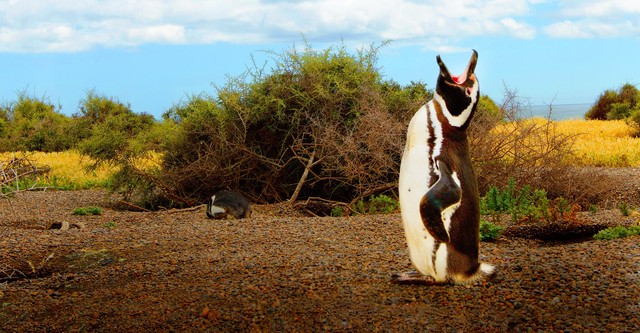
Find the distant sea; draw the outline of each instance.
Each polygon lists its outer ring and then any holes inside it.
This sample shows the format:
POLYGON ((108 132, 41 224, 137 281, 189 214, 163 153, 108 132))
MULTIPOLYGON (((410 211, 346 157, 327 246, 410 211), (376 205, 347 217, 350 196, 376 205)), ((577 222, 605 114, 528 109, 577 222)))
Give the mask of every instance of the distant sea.
MULTIPOLYGON (((551 119, 555 120, 578 119, 583 119, 586 112, 591 108, 592 104, 559 104, 551 106, 551 119)), ((532 105, 529 110, 523 110, 522 117, 546 117, 549 113, 549 105, 532 105)))

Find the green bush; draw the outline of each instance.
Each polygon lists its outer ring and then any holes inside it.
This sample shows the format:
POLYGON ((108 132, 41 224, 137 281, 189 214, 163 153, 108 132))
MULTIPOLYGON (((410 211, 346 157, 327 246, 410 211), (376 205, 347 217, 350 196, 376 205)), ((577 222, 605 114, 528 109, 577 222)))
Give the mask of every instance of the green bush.
POLYGON ((483 241, 494 241, 499 237, 501 232, 503 229, 503 227, 494 224, 481 219, 480 224, 480 240, 483 241))
POLYGON ((50 103, 46 97, 29 96, 26 92, 22 92, 18 94, 18 100, 0 105, 0 151, 42 151, 47 152, 67 150, 72 147, 74 134, 69 130, 70 124, 70 119, 59 112, 59 108, 50 103))
POLYGON ((75 208, 72 214, 73 215, 79 215, 83 216, 94 215, 101 215, 102 213, 102 209, 98 207, 92 206, 88 207, 81 207, 75 208))
POLYGON ((595 104, 589 109, 585 115, 585 119, 603 120, 607 120, 607 115, 610 110, 610 105, 614 103, 618 100, 618 95, 615 91, 611 90, 605 90, 598 98, 595 104))
POLYGON ((380 194, 382 195, 372 196, 366 201, 363 199, 359 200, 354 206, 352 211, 362 214, 388 214, 396 211, 399 207, 398 201, 388 196, 380 194))
POLYGON ((600 231, 592 237, 597 240, 609 240, 619 238, 636 235, 640 235, 640 226, 632 226, 628 227, 618 226, 610 227, 600 231))
POLYGON ((113 221, 110 221, 106 222, 101 226, 105 229, 110 230, 117 227, 117 223, 113 221))
POLYGON ((632 135, 635 137, 640 137, 640 107, 637 108, 631 111, 630 116, 626 119, 628 124, 633 128, 635 133, 632 135))
POLYGON ((136 114, 126 105, 112 98, 97 95, 94 91, 88 91, 86 99, 82 101, 80 108, 81 113, 76 116, 76 123, 82 129, 78 135, 84 139, 78 143, 79 151, 95 160, 94 168, 103 163, 110 164, 119 164, 140 156, 144 152, 136 150, 135 139, 139 134, 149 130, 155 123, 154 117, 147 114, 136 114))
POLYGON ((630 116, 632 109, 630 103, 626 102, 621 102, 623 103, 614 103, 609 106, 609 110, 607 113, 607 119, 610 120, 620 120, 625 119, 630 116))
POLYGON ((477 112, 478 114, 482 113, 487 115, 490 117, 497 119, 502 119, 504 115, 501 114, 500 108, 490 97, 486 95, 482 95, 479 100, 477 106, 477 112))
POLYGON ((550 204, 545 190, 540 189, 532 190, 528 184, 517 190, 515 180, 511 178, 508 184, 501 189, 495 186, 491 186, 484 197, 481 198, 481 214, 486 215, 490 215, 497 219, 500 214, 510 214, 513 223, 519 222, 524 219, 531 221, 548 220, 550 204))
POLYGON ((640 91, 634 85, 627 83, 620 87, 617 91, 607 90, 599 96, 596 102, 585 115, 585 119, 614 120, 627 120, 630 124, 638 129, 637 133, 640 133, 640 91))
MULTIPOLYGON (((114 166, 116 170, 109 180, 107 184, 112 191, 122 194, 124 200, 135 202, 141 205, 156 208, 161 204, 165 204, 166 200, 157 195, 162 192, 154 177, 159 168, 150 168, 143 170, 139 165, 146 159, 150 159, 152 151, 158 148, 158 142, 163 140, 163 132, 157 129, 161 126, 150 114, 136 114, 126 105, 112 98, 97 95, 94 91, 90 91, 80 107, 81 113, 76 116, 76 125, 80 124, 84 129, 78 133, 83 138, 77 145, 79 151, 94 160, 89 169, 94 169, 104 164, 114 166)), ((160 179, 159 183, 164 184, 160 179)), ((167 136, 172 136, 167 132, 167 136)))
POLYGON ((343 217, 344 215, 344 211, 342 207, 338 206, 334 206, 331 210, 331 213, 330 213, 332 217, 343 217))

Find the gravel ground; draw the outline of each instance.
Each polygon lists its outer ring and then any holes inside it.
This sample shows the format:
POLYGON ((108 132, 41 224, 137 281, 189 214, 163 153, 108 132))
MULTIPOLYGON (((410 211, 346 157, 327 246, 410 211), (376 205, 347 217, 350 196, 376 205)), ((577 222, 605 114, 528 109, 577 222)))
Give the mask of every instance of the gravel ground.
MULTIPOLYGON (((590 239, 571 242, 549 242, 522 238, 513 232, 493 243, 481 243, 481 259, 498 267, 496 278, 469 286, 412 286, 391 284, 391 275, 411 269, 399 214, 338 218, 301 216, 282 206, 256 206, 252 219, 216 221, 206 219, 203 208, 191 211, 144 213, 122 212, 106 208, 100 216, 72 216, 73 208, 95 205, 109 207, 103 191, 81 191, 73 192, 21 192, 13 199, 0 202, 0 332, 57 332, 80 331, 100 332, 215 331, 326 331, 515 332, 640 332, 640 236, 601 242, 590 239), (69 221, 70 230, 47 230, 49 225, 69 221)), ((592 223, 631 225, 638 222, 635 217, 624 217, 615 209, 584 217, 592 223)))

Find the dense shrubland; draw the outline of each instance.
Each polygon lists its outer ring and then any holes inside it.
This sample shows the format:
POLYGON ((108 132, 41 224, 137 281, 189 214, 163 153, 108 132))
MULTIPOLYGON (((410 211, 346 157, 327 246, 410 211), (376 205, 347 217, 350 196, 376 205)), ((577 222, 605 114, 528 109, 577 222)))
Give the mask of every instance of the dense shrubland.
MULTIPOLYGON (((225 84, 215 87, 214 92, 197 94, 167 110, 159 122, 149 115, 134 113, 129 106, 115 99, 89 91, 72 118, 64 116, 44 98, 31 97, 21 92, 17 102, 0 104, 0 151, 38 150, 49 151, 76 149, 90 158, 89 169, 94 171, 106 165, 113 168, 114 173, 108 184, 114 190, 124 195, 125 200, 137 206, 151 208, 194 205, 202 202, 214 191, 227 188, 237 188, 255 202, 303 201, 322 205, 318 212, 328 214, 338 206, 341 214, 364 209, 358 205, 396 196, 397 176, 406 127, 414 112, 433 95, 424 83, 416 82, 404 86, 383 77, 377 66, 378 46, 367 47, 354 54, 339 46, 317 51, 308 46, 272 54, 271 68, 255 66, 238 76, 230 76, 225 84)), ((572 203, 588 204, 597 200, 609 181, 568 167, 574 162, 573 147, 575 136, 558 131, 556 123, 546 120, 532 121, 519 117, 527 108, 517 92, 506 88, 503 105, 496 105, 488 96, 482 96, 476 115, 469 130, 473 158, 482 194, 494 186, 505 187, 511 179, 519 186, 545 190, 548 198, 564 197, 572 203)))

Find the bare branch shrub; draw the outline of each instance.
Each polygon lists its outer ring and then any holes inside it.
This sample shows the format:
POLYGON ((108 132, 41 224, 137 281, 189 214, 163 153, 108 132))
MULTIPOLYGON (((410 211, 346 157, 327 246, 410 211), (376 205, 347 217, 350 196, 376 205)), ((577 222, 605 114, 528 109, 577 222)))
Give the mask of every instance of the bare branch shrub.
MULTIPOLYGON (((46 166, 38 166, 26 156, 20 157, 14 157, 4 161, 0 161, 0 190, 0 197, 4 197, 9 193, 14 193, 21 190, 20 188, 21 180, 25 180, 26 178, 44 174, 50 171, 50 167, 46 166)), ((32 189, 33 187, 28 188, 32 189)))
POLYGON ((405 128, 409 118, 428 98, 430 93, 422 83, 414 83, 403 87, 392 81, 382 81, 375 65, 378 49, 374 47, 353 55, 341 47, 318 51, 308 48, 303 51, 293 50, 273 55, 276 65, 271 74, 257 67, 237 78, 230 78, 226 86, 218 87, 216 97, 202 95, 193 97, 188 103, 177 106, 165 115, 165 121, 174 123, 177 134, 164 144, 161 177, 177 195, 193 202, 204 200, 215 191, 227 188, 239 190, 256 202, 277 202, 313 198, 334 202, 350 202, 371 195, 395 190, 405 128))
POLYGON ((595 170, 572 167, 571 162, 575 157, 573 151, 575 137, 558 132, 556 124, 551 120, 552 105, 549 106, 549 113, 545 119, 532 120, 521 116, 527 108, 526 101, 519 97, 516 90, 505 88, 504 102, 500 109, 500 116, 495 116, 479 108, 469 129, 472 158, 478 178, 480 193, 485 193, 490 186, 494 185, 500 187, 505 186, 512 177, 519 186, 529 185, 535 188, 545 189, 551 198, 562 197, 585 207, 591 203, 598 202, 615 184, 614 180, 604 175, 595 174, 595 170))
MULTIPOLYGON (((399 162, 403 148, 405 125, 401 119, 394 118, 390 112, 385 108, 380 95, 375 92, 368 92, 358 108, 360 115, 355 125, 348 131, 341 133, 335 124, 323 124, 318 120, 314 120, 316 131, 313 136, 317 145, 322 148, 323 170, 335 180, 352 188, 355 195, 350 199, 354 202, 371 195, 391 190, 397 188, 397 173, 399 169, 399 162)), ((410 115, 415 107, 411 106, 406 113, 410 115)), ((317 177, 316 181, 320 180, 324 177, 317 177)))

